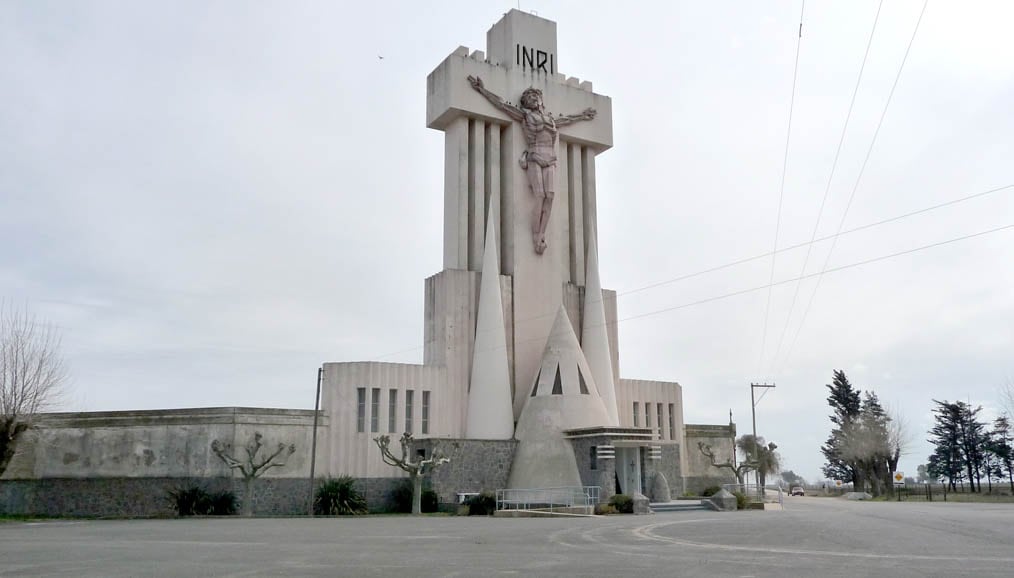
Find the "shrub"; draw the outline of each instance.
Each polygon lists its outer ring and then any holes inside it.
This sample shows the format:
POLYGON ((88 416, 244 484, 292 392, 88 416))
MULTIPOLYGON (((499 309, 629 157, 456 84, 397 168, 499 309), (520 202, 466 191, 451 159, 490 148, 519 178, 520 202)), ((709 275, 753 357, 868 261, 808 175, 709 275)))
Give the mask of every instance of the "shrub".
POLYGON ((701 494, 702 497, 709 497, 719 492, 722 488, 719 486, 709 486, 702 491, 701 494))
POLYGON ((613 506, 619 513, 633 513, 633 500, 631 496, 624 494, 617 494, 610 497, 609 505, 613 506))
POLYGON ((617 508, 610 504, 600 504, 595 505, 595 515, 608 515, 617 514, 618 512, 617 508))
POLYGON ((688 490, 684 492, 683 491, 682 497, 697 497, 697 496, 693 491, 689 490, 688 490))
POLYGON ((208 496, 208 514, 213 515, 233 515, 237 513, 239 502, 237 496, 231 490, 222 490, 224 491, 212 493, 208 496))
MULTIPOLYGON (((413 489, 411 480, 407 479, 403 483, 398 485, 391 493, 391 498, 393 506, 392 511, 402 513, 411 513, 412 509, 413 489)), ((439 505, 439 499, 437 493, 431 489, 424 488, 421 497, 421 509, 423 513, 430 513, 438 511, 439 505)))
POLYGON ((314 513, 318 515, 358 515, 367 513, 367 502, 364 496, 355 487, 355 478, 347 475, 343 475, 336 478, 328 478, 316 489, 314 504, 314 513))
POLYGON ((465 503, 469 508, 469 515, 482 515, 487 516, 495 513, 496 507, 496 499, 493 493, 487 492, 483 492, 478 495, 468 498, 465 503))
POLYGON ((197 485, 184 486, 171 489, 167 492, 171 508, 176 511, 179 516, 183 516, 204 515, 208 514, 210 507, 210 496, 203 488, 197 485))
POLYGON ((180 516, 209 515, 234 515, 238 508, 238 499, 232 491, 228 490, 212 493, 207 492, 202 486, 194 484, 182 486, 171 489, 167 492, 171 508, 180 516))
POLYGON ((743 510, 747 508, 749 504, 748 497, 744 493, 736 491, 738 492, 733 492, 733 494, 736 498, 737 504, 737 509, 743 510))

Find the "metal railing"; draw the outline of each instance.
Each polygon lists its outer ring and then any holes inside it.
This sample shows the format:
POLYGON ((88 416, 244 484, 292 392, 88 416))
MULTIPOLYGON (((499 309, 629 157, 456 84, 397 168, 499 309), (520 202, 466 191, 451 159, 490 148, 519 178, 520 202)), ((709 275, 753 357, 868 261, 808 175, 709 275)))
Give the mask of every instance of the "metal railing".
POLYGON ((584 513, 593 514, 595 505, 599 503, 600 486, 573 486, 567 487, 520 489, 496 489, 496 510, 553 512, 582 513, 577 510, 584 510, 584 513))
POLYGON ((775 486, 769 486, 759 487, 755 484, 741 484, 734 483, 730 484, 723 484, 722 488, 734 493, 738 492, 747 496, 748 500, 752 503, 774 503, 783 504, 784 500, 784 493, 781 487, 775 486))

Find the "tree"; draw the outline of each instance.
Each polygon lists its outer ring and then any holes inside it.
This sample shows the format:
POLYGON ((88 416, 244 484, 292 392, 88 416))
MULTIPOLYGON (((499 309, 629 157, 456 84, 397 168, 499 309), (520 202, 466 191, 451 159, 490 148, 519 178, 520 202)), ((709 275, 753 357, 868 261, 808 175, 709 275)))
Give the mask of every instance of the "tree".
POLYGON ((766 484, 766 479, 769 474, 773 474, 778 472, 780 468, 780 457, 776 451, 777 445, 772 442, 767 444, 762 436, 757 436, 755 441, 753 434, 744 434, 736 441, 736 445, 748 460, 752 460, 756 456, 756 469, 759 479, 759 485, 763 488, 766 484))
POLYGON ((855 463, 847 460, 842 453, 843 448, 849 444, 861 409, 861 392, 854 388, 848 380, 844 372, 840 370, 834 370, 832 384, 826 385, 830 393, 827 400, 832 412, 830 419, 834 426, 828 439, 821 448, 826 460, 822 470, 825 476, 845 482, 854 482, 856 491, 862 490, 862 482, 855 463))
POLYGON ((698 446, 699 450, 704 456, 708 458, 712 466, 721 469, 728 469, 734 474, 741 489, 745 487, 745 477, 747 473, 755 469, 755 463, 751 460, 749 454, 741 463, 736 464, 733 456, 723 462, 719 462, 710 445, 704 443, 699 441, 698 446))
POLYGON ((863 393, 863 399, 859 417, 848 443, 842 453, 854 462, 863 473, 862 478, 868 481, 872 495, 877 496, 892 493, 893 489, 891 462, 892 450, 890 444, 890 418, 881 405, 875 393, 868 391, 863 393))
POLYGON ((451 461, 435 452, 429 459, 412 460, 409 455, 413 441, 412 434, 407 432, 402 435, 400 440, 401 448, 401 453, 400 457, 394 455, 390 448, 390 437, 385 434, 374 439, 381 451, 383 461, 387 464, 401 469, 409 474, 413 489, 412 515, 421 515, 422 483, 423 478, 438 467, 451 461))
POLYGON ((53 326, 42 323, 33 315, 24 310, 19 310, 0 304, 0 476, 17 453, 18 440, 34 425, 37 415, 53 406, 61 396, 67 375, 64 362, 60 352, 61 339, 53 326))
POLYGON ((928 468, 926 464, 921 464, 917 466, 917 483, 925 483, 935 481, 934 477, 929 474, 928 468))
POLYGON ((804 478, 791 470, 782 470, 781 475, 782 479, 790 489, 795 486, 805 486, 806 482, 804 478))
POLYGON ((962 476, 963 455, 960 440, 961 435, 958 423, 961 419, 959 407, 955 404, 933 400, 936 405, 933 411, 934 419, 934 424, 929 433, 931 437, 927 440, 934 445, 934 452, 928 457, 927 471, 934 478, 946 478, 948 485, 952 490, 956 490, 956 483, 962 476))
POLYGON ((241 460, 233 456, 231 444, 225 444, 216 439, 211 444, 212 451, 233 470, 238 470, 244 478, 245 488, 243 511, 244 516, 253 516, 253 502, 254 480, 270 469, 276 467, 284 467, 286 464, 285 460, 295 452, 295 445, 279 443, 275 452, 258 461, 256 456, 263 445, 262 441, 263 437, 261 433, 255 431, 253 436, 244 448, 246 456, 241 460))
POLYGON ((1011 492, 1014 493, 1014 432, 1011 427, 1010 420, 1007 416, 999 416, 994 421, 988 451, 995 458, 997 477, 1001 479, 1006 476, 1011 488, 1011 492))
POLYGON ((892 472, 896 470, 898 462, 908 442, 904 423, 900 420, 896 423, 881 404, 876 394, 871 391, 862 392, 851 385, 843 371, 835 370, 833 383, 827 386, 830 393, 828 402, 833 411, 830 418, 834 427, 827 441, 821 449, 827 460, 823 468, 824 474, 830 478, 853 482, 856 491, 868 490, 876 496, 893 493, 892 472))
POLYGON ((936 447, 929 459, 928 468, 931 474, 940 477, 946 477, 951 488, 956 489, 955 482, 968 478, 972 491, 981 490, 981 478, 985 465, 985 451, 989 441, 984 423, 979 420, 980 406, 974 408, 962 401, 952 402, 933 400, 937 406, 934 410, 934 425, 930 432, 931 437, 929 441, 936 447))

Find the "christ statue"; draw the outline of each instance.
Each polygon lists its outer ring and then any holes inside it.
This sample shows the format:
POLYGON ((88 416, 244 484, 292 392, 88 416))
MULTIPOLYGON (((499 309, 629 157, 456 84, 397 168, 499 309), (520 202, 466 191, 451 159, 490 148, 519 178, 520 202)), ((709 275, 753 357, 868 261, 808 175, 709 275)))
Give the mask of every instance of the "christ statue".
POLYGON ((529 186, 536 199, 532 222, 533 242, 536 253, 541 255, 547 247, 546 234, 554 196, 557 161, 556 149, 558 140, 558 128, 583 120, 592 120, 596 114, 595 109, 589 108, 578 114, 555 116, 546 112, 543 104, 542 91, 534 88, 528 88, 521 94, 520 107, 507 102, 502 98, 486 89, 479 77, 469 76, 468 80, 473 88, 514 120, 521 123, 527 146, 520 160, 521 168, 526 171, 529 186))

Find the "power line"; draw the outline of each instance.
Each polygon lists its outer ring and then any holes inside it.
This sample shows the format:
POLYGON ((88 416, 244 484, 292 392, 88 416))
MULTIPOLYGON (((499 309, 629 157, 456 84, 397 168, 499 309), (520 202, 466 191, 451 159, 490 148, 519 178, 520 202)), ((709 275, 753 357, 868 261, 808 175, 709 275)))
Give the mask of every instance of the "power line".
MULTIPOLYGON (((823 277, 836 246, 840 233, 843 228, 862 178, 875 145, 888 110, 919 28, 929 0, 925 0, 903 57, 881 114, 873 136, 856 179, 849 198, 821 270, 821 274, 818 276, 800 321, 782 364, 778 366, 780 370, 788 360, 802 331, 823 277)), ((777 351, 772 361, 773 366, 777 361, 777 351)))
MULTIPOLYGON (((815 277, 821 273, 811 273, 775 282, 771 284, 765 284, 718 295, 675 306, 668 307, 639 314, 617 320, 616 324, 663 314, 754 292, 766 289, 772 285, 776 286, 796 282, 815 277)), ((824 273, 832 273, 926 250, 1014 228, 1014 223, 925 245, 872 258, 828 269, 824 273)), ((527 343, 545 340, 544 336, 520 341, 515 343, 527 343)), ((422 348, 417 347, 403 352, 412 351, 422 348)), ((389 354, 381 357, 387 357, 395 354, 389 354)))
MULTIPOLYGON (((1005 230, 1014 228, 1014 223, 999 227, 914 248, 828 269, 824 273, 836 272, 925 250, 1005 230)), ((766 284, 703 299, 680 305, 652 311, 618 320, 618 323, 665 313, 753 292, 765 289, 769 286, 766 284)), ((773 283, 775 286, 804 280, 818 275, 821 273, 811 273, 773 283)))
MULTIPOLYGON (((1014 184, 1012 184, 983 191, 885 219, 863 225, 837 233, 841 236, 872 228, 963 202, 1008 189, 1014 188, 1014 184)), ((753 261, 771 256, 773 251, 760 254, 736 260, 717 266, 632 289, 618 293, 618 296, 624 296, 664 286, 753 261)), ((818 243, 831 239, 836 235, 827 235, 808 242, 802 242, 776 250, 777 254, 804 247, 812 243, 818 243)))
MULTIPOLYGON (((880 226, 985 196, 1002 191, 1014 189, 1014 183, 1008 185, 997 187, 940 203, 842 231, 838 235, 843 236, 880 226)), ((736 260, 717 266, 617 293, 618 298, 661 287, 722 270, 771 256, 773 252, 766 252, 756 255, 736 260)), ((832 239, 835 235, 828 235, 809 242, 804 242, 778 249, 777 254, 797 249, 806 246, 811 243, 817 243, 832 239)), ((407 353, 422 350, 424 346, 416 346, 372 357, 373 361, 407 353)), ((525 322, 557 314, 553 312, 528 318, 518 321, 525 322)), ((773 284, 786 283, 785 281, 773 284)), ((765 285, 761 289, 769 287, 765 285)))
MULTIPOLYGON (((851 99, 834 158, 811 237, 811 241, 816 238, 831 186, 845 138, 858 92, 864 72, 881 11, 883 0, 880 0, 863 58, 851 99)), ((789 310, 773 358, 776 358, 781 348, 798 296, 800 284, 796 284, 789 310)), ((804 274, 812 251, 812 242, 808 247, 800 275, 804 274)))
MULTIPOLYGON (((774 276, 784 195, 785 182, 790 141, 796 88, 798 72, 798 66, 803 24, 803 17, 805 9, 805 0, 801 4, 800 19, 793 73, 792 86, 790 97, 790 102, 783 158, 783 163, 780 182, 778 204, 769 278, 769 284, 774 282, 774 276)), ((763 321, 761 347, 758 365, 763 363, 766 345, 767 330, 771 303, 771 290, 769 287, 763 321)))

